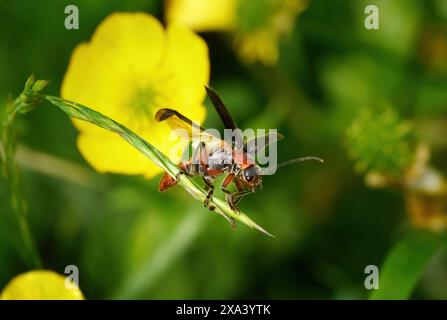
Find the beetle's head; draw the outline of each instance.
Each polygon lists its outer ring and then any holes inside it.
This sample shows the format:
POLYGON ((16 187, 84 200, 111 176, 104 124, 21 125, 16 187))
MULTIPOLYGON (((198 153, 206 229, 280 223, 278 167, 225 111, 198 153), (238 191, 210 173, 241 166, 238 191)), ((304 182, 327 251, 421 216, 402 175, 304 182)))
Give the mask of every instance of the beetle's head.
POLYGON ((240 176, 245 183, 250 189, 254 189, 257 187, 261 187, 262 185, 262 177, 259 173, 259 169, 256 164, 252 164, 241 170, 240 176))

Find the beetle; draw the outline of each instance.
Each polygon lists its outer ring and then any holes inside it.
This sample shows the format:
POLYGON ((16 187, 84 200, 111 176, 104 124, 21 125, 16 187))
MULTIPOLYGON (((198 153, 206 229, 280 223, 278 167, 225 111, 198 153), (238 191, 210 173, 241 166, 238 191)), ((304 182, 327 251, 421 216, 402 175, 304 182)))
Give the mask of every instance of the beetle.
MULTIPOLYGON (((207 193, 204 203, 205 207, 214 210, 214 206, 210 204, 210 200, 214 193, 215 187, 214 182, 216 178, 222 174, 226 175, 221 184, 221 190, 226 194, 225 199, 232 210, 238 213, 237 203, 246 195, 252 193, 257 189, 262 187, 262 175, 268 174, 267 170, 259 166, 254 159, 255 154, 273 142, 281 140, 283 136, 279 134, 271 134, 261 137, 264 143, 255 144, 254 140, 260 137, 244 140, 240 133, 235 135, 235 140, 227 141, 208 132, 196 123, 175 110, 167 108, 157 110, 155 117, 158 122, 166 121, 171 128, 180 129, 186 133, 188 139, 192 142, 194 150, 191 158, 178 164, 183 173, 189 176, 201 176, 207 193), (233 192, 228 188, 232 182, 236 187, 237 191, 233 192)), ((226 128, 232 130, 236 133, 240 132, 223 101, 213 89, 205 87, 207 94, 226 128)), ((177 179, 171 177, 168 173, 164 173, 159 184, 159 191, 163 192, 176 185, 177 179)), ((324 161, 317 157, 310 156, 290 160, 277 165, 275 169, 289 164, 311 160, 324 161)))

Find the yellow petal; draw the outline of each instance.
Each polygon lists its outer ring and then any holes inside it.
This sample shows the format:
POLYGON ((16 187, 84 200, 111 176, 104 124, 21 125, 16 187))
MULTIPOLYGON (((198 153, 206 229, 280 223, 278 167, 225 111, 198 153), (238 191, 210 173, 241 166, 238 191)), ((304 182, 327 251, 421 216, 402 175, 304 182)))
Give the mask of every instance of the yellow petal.
POLYGON ((186 25, 196 31, 220 31, 233 30, 236 24, 237 12, 237 0, 167 0, 166 9, 166 18, 169 23, 177 23, 186 25))
POLYGON ((210 73, 209 66, 208 48, 204 40, 185 27, 178 25, 170 25, 167 30, 167 47, 162 65, 161 66, 162 74, 159 80, 163 87, 162 89, 167 99, 165 102, 169 106, 176 108, 180 111, 185 110, 194 111, 189 109, 194 106, 195 107, 204 100, 206 93, 204 87, 208 82, 210 73))
POLYGON ((160 172, 160 169, 156 168, 146 157, 134 148, 119 136, 100 128, 95 127, 87 133, 80 133, 77 142, 79 150, 92 167, 99 172, 108 172, 128 174, 139 174, 144 173, 148 176, 152 176, 160 172))
MULTIPOLYGON (((158 87, 157 92, 159 92, 157 102, 152 110, 151 118, 155 119, 155 114, 160 108, 165 107, 173 108, 195 122, 202 124, 206 115, 206 109, 202 104, 206 95, 205 86, 209 81, 210 68, 209 64, 208 49, 205 41, 186 27, 174 24, 169 26, 167 30, 167 46, 164 58, 160 68, 160 73, 156 81, 158 87)), ((174 139, 170 142, 171 128, 165 123, 160 123, 156 122, 137 131, 142 137, 149 141, 167 155, 175 162, 179 161, 181 157, 178 150, 187 145, 186 142, 180 143, 174 139)), ((151 174, 150 171, 144 175, 149 178, 151 174)))
MULTIPOLYGON (((62 85, 61 92, 62 97, 88 106, 114 119, 122 113, 123 100, 129 90, 141 81, 142 76, 148 78, 159 64, 165 48, 165 37, 163 27, 156 19, 149 15, 141 13, 114 13, 106 18, 98 27, 90 42, 79 45, 74 51, 62 85)), ((82 122, 74 122, 80 130, 90 130, 92 126, 82 122)))
MULTIPOLYGON (((202 123, 205 118, 206 110, 202 103, 206 95, 204 87, 209 82, 209 65, 208 50, 205 42, 186 27, 176 25, 168 26, 166 38, 166 48, 162 61, 155 72, 153 82, 148 84, 155 93, 155 102, 145 119, 138 119, 131 111, 131 106, 123 106, 116 115, 116 119, 124 124, 171 158, 175 162, 179 162, 182 154, 177 151, 186 147, 187 143, 170 139, 171 128, 164 123, 158 123, 155 119, 155 113, 162 107, 174 108, 195 122, 202 123)), ((147 158, 121 138, 102 129, 93 127, 89 129, 88 134, 80 134, 78 141, 78 148, 89 163, 99 172, 109 172, 125 174, 143 174, 146 178, 150 178, 161 172, 160 168, 151 163, 147 158)))
POLYGON ((78 289, 70 289, 65 287, 65 277, 52 271, 40 270, 35 270, 16 276, 9 282, 0 295, 0 300, 83 300, 84 298, 82 292, 78 289))

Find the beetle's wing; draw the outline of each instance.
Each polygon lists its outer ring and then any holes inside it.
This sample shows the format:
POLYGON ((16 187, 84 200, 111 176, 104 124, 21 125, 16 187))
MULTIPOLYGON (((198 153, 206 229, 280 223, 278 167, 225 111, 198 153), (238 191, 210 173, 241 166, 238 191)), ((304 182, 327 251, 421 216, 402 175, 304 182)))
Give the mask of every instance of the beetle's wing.
POLYGON ((226 129, 236 129, 237 127, 236 123, 235 122, 224 103, 218 95, 216 91, 209 87, 205 86, 206 91, 208 96, 212 102, 224 125, 226 129))
POLYGON ((207 94, 212 102, 224 125, 225 129, 235 130, 233 131, 234 137, 233 136, 234 141, 228 141, 234 148, 238 150, 242 149, 244 139, 242 133, 238 128, 228 109, 225 105, 222 100, 219 96, 216 91, 209 87, 205 86, 207 94))
POLYGON ((189 137, 192 137, 193 132, 197 132, 199 133, 205 130, 199 125, 179 112, 172 109, 164 108, 158 110, 155 116, 156 120, 160 122, 165 121, 167 122, 169 126, 173 129, 182 129, 187 132, 189 137))
POLYGON ((226 142, 220 138, 206 131, 199 125, 177 111, 172 109, 164 108, 158 110, 155 116, 156 120, 160 122, 166 121, 169 126, 173 129, 175 134, 180 137, 185 138, 191 141, 194 145, 200 142, 204 142, 207 146, 207 150, 212 151, 226 146, 226 142))
POLYGON ((255 154, 267 147, 270 143, 276 142, 283 139, 284 137, 283 135, 276 132, 271 132, 268 134, 257 136, 252 137, 246 140, 243 151, 249 154, 255 154))

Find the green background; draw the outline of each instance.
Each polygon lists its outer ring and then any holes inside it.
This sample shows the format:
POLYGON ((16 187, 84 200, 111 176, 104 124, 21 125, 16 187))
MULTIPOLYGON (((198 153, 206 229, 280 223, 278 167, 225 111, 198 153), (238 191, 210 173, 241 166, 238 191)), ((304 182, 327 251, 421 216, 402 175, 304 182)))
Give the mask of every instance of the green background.
MULTIPOLYGON (((201 34, 209 45, 211 66, 211 84, 223 98, 241 127, 276 128, 287 137, 277 145, 279 161, 299 156, 316 155, 325 159, 326 164, 308 163, 287 167, 264 179, 264 189, 242 200, 240 208, 277 237, 273 240, 240 224, 235 231, 219 216, 209 212, 179 187, 161 195, 157 190, 158 178, 147 181, 143 178, 95 173, 76 149, 76 131, 67 116, 47 103, 18 121, 19 143, 33 150, 68 161, 73 165, 73 171, 60 173, 63 177, 53 177, 22 164, 22 182, 28 210, 28 219, 44 268, 63 273, 66 265, 78 265, 80 272, 80 287, 87 298, 204 299, 270 298, 301 299, 366 299, 370 293, 363 285, 366 265, 382 265, 388 252, 411 228, 400 191, 386 189, 373 191, 364 185, 363 178, 347 155, 345 132, 361 109, 391 106, 402 118, 414 121, 416 137, 432 145, 435 166, 443 172, 447 169, 446 157, 447 73, 447 1, 397 0, 314 0, 297 20, 293 33, 282 42, 280 62, 274 67, 241 64, 231 47, 229 36, 217 33, 201 34), (366 4, 377 4, 380 8, 380 31, 367 31, 363 25, 366 4), (434 35, 444 41, 444 50, 429 50, 434 35)), ((0 5, 0 104, 4 107, 9 95, 17 97, 30 73, 51 81, 46 93, 57 95, 73 48, 82 41, 88 41, 98 24, 109 14, 116 11, 143 11, 154 15, 163 21, 163 3, 159 1, 86 1, 17 1, 1 0, 0 5), (78 5, 80 12, 80 30, 64 29, 64 7, 70 4, 78 5)), ((8 199, 0 198, 0 289, 15 275, 33 269, 18 252, 16 222, 8 212, 8 199)), ((434 255, 410 297, 429 299, 447 299, 447 257, 441 252, 434 255)), ((222 127, 208 100, 209 111, 204 127, 222 127)), ((4 192, 7 184, 0 179, 0 191, 4 192)))

